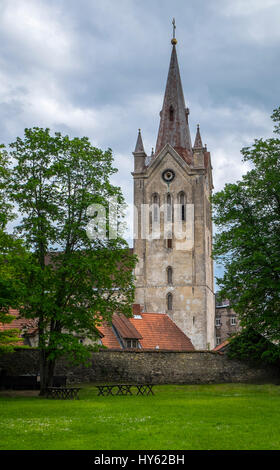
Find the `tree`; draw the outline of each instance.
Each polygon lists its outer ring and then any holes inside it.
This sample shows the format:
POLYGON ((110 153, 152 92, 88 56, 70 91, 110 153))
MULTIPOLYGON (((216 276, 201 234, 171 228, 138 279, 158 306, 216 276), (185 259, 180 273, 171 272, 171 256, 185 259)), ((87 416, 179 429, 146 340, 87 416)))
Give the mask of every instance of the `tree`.
POLYGON ((249 325, 236 335, 232 336, 229 340, 229 347, 227 351, 228 358, 239 359, 255 363, 264 363, 278 365, 279 367, 280 359, 280 350, 279 346, 274 344, 268 340, 262 335, 257 333, 255 329, 250 326, 249 325))
MULTIPOLYGON (((120 188, 110 185, 110 177, 116 171, 112 165, 113 157, 110 149, 104 152, 92 146, 87 137, 71 139, 58 133, 52 136, 49 129, 34 128, 25 130, 24 139, 18 138, 11 145, 10 157, 15 162, 9 180, 8 190, 11 201, 17 205, 21 219, 16 230, 17 235, 23 240, 28 250, 28 256, 17 260, 17 267, 22 274, 21 297, 22 305, 20 309, 21 315, 27 318, 36 318, 38 322, 40 361, 41 394, 45 393, 46 387, 51 385, 57 359, 63 355, 73 362, 84 362, 89 358, 90 348, 83 343, 84 337, 94 342, 98 337, 97 325, 104 320, 111 320, 113 313, 117 311, 130 316, 134 294, 133 277, 135 257, 130 254, 126 242, 118 235, 113 238, 89 238, 86 230, 90 220, 89 207, 95 204, 106 208, 102 218, 108 233, 108 202, 112 197, 116 201, 115 206, 124 203, 120 188)), ((122 219, 119 213, 118 226, 122 219)))
MULTIPOLYGON (((6 187, 10 174, 8 166, 8 156, 3 146, 0 146, 0 205, 1 209, 0 214, 0 323, 5 325, 13 322, 15 316, 9 315, 9 311, 10 307, 16 307, 16 289, 17 276, 15 271, 15 267, 13 262, 15 253, 21 252, 22 256, 24 251, 21 246, 12 236, 7 233, 7 225, 13 218, 13 214, 11 210, 11 206, 8 202, 6 195, 6 187)), ((19 336, 19 330, 6 328, 0 331, 0 354, 9 352, 13 352, 15 347, 21 339, 19 336)))
POLYGON ((218 284, 221 288, 220 296, 230 299, 233 309, 238 313, 243 328, 253 328, 256 333, 262 335, 268 340, 277 343, 280 339, 280 141, 278 135, 280 131, 280 107, 274 111, 272 118, 276 124, 275 129, 276 137, 267 139, 257 139, 251 147, 242 148, 243 160, 249 163, 252 168, 236 184, 227 184, 224 189, 213 196, 214 220, 218 230, 215 237, 213 255, 216 260, 224 265, 224 276, 218 280, 218 284))

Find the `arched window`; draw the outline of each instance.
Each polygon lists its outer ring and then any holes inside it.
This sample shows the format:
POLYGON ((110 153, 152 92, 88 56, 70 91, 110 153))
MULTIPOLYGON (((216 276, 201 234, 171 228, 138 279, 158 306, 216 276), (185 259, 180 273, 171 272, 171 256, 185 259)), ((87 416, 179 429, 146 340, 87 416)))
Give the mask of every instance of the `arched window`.
POLYGON ((170 311, 173 309, 173 297, 171 293, 168 293, 167 298, 167 310, 170 311))
POLYGON ((166 217, 168 222, 171 222, 172 220, 172 204, 171 195, 169 194, 167 194, 166 201, 167 206, 166 211, 166 217))
POLYGON ((170 106, 169 111, 169 119, 170 121, 174 121, 174 110, 173 106, 170 106))
POLYGON ((167 281, 168 285, 172 285, 173 281, 173 271, 172 267, 169 266, 167 269, 167 281))
POLYGON ((158 222, 159 220, 159 198, 158 194, 154 194, 152 197, 152 212, 153 222, 158 222))
POLYGON ((186 219, 186 199, 184 191, 179 194, 179 199, 180 215, 180 219, 183 221, 187 220, 186 219))

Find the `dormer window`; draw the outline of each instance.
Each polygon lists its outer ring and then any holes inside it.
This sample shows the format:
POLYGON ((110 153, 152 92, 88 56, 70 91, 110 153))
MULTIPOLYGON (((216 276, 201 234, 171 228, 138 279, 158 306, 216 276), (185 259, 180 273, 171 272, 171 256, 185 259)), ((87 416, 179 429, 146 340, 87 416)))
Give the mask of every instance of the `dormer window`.
POLYGON ((139 347, 139 343, 138 340, 132 339, 127 339, 126 342, 126 348, 131 349, 135 349, 139 347))

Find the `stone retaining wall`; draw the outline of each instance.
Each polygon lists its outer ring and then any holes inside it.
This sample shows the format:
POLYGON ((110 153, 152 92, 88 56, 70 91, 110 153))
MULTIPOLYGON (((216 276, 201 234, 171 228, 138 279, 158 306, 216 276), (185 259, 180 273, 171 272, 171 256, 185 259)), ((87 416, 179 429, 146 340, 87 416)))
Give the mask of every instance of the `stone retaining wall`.
MULTIPOLYGON (((66 360, 59 360, 54 375, 67 375, 68 383, 91 382, 113 382, 117 381, 128 382, 150 382, 156 384, 169 384, 173 383, 186 384, 220 383, 227 382, 262 383, 280 383, 280 376, 278 368, 263 366, 258 366, 230 359, 224 354, 215 353, 207 351, 184 352, 156 351, 115 351, 104 350, 92 354, 89 367, 79 366, 69 366, 66 360)), ((37 375, 39 371, 39 355, 37 349, 18 350, 13 354, 0 357, 0 370, 5 371, 7 375, 37 375)))

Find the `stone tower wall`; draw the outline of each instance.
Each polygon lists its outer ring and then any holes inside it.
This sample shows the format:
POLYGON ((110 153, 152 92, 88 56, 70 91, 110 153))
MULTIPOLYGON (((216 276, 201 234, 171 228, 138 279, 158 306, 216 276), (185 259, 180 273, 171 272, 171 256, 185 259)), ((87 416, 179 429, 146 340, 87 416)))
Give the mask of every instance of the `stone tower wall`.
MULTIPOLYGON (((174 151, 166 151, 158 163, 151 170, 147 169, 140 178, 139 172, 134 174, 134 199, 138 212, 138 236, 140 237, 142 224, 146 223, 150 232, 152 228, 152 220, 150 214, 144 219, 140 217, 142 204, 151 205, 152 197, 155 193, 159 196, 160 207, 166 202, 166 197, 169 191, 173 203, 178 204, 178 194, 183 191, 186 197, 187 204, 193 204, 194 210, 193 246, 182 247, 182 242, 173 238, 172 243, 172 249, 168 248, 167 241, 164 237, 164 211, 161 212, 159 226, 160 239, 135 239, 134 250, 140 260, 135 272, 136 276, 136 295, 135 302, 143 306, 145 312, 167 313, 191 340, 196 349, 214 348, 214 320, 215 310, 213 290, 213 272, 211 256, 212 232, 209 198, 210 190, 206 186, 206 170, 201 168, 197 170, 191 169, 186 163, 182 166, 179 156, 174 155, 174 151), (171 167, 175 173, 175 177, 168 187, 162 178, 163 171, 171 167), (167 310, 167 293, 173 294, 173 310, 167 310), (172 267, 173 273, 172 286, 167 283, 167 267, 172 267)), ((190 221, 187 214, 187 221, 183 223, 183 230, 190 221)))

